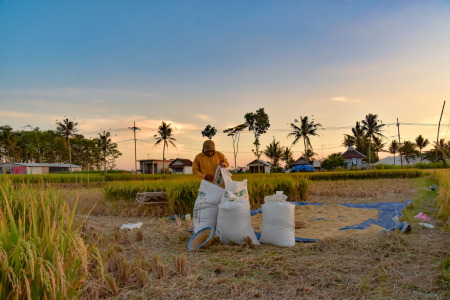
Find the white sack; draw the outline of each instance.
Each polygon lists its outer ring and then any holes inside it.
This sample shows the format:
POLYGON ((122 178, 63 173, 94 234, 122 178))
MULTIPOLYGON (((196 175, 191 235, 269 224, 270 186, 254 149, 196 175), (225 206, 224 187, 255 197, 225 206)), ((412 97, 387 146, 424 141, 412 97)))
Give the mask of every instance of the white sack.
POLYGON ((195 202, 193 213, 193 218, 194 232, 196 232, 203 228, 211 226, 211 227, 215 228, 216 226, 218 210, 218 205, 224 193, 224 189, 216 185, 205 180, 202 180, 200 185, 199 192, 198 196, 195 202))
POLYGON ((262 243, 285 247, 291 247, 295 245, 295 205, 285 201, 287 196, 278 193, 275 195, 265 197, 265 204, 262 205, 262 228, 260 242, 262 243))
POLYGON ((247 187, 247 180, 241 181, 243 182, 230 181, 226 183, 224 195, 219 206, 219 210, 217 220, 216 236, 218 236, 223 243, 228 243, 231 241, 238 244, 243 244, 246 237, 250 237, 254 245, 260 245, 253 230, 251 222, 250 209, 247 187))

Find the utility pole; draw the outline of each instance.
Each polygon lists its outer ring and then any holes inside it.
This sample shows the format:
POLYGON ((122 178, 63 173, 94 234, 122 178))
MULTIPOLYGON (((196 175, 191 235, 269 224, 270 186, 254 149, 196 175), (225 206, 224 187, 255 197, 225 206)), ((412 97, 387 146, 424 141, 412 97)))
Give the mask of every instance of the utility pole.
MULTIPOLYGON (((398 121, 398 117, 397 120, 397 124, 396 124, 398 128, 398 135, 399 143, 399 147, 401 147, 400 133, 399 128, 400 125, 398 121)), ((401 160, 401 168, 403 168, 403 162, 401 153, 399 152, 401 160)))
POLYGON ((134 134, 134 138, 135 150, 135 174, 137 174, 137 165, 136 148, 136 130, 140 130, 140 128, 138 128, 135 126, 135 122, 134 121, 134 125, 133 127, 129 127, 129 129, 133 130, 134 134))

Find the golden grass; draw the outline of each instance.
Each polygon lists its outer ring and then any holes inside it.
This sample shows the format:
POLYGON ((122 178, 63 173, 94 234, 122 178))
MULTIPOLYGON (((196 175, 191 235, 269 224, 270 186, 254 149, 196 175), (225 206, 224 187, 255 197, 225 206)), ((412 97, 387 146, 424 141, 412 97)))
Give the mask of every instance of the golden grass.
MULTIPOLYGON (((444 299, 450 297, 448 281, 442 272, 442 260, 450 255, 450 235, 441 229, 427 230, 414 223, 412 233, 405 235, 395 232, 368 238, 354 236, 338 239, 328 238, 316 243, 298 243, 293 248, 281 248, 265 245, 255 247, 249 244, 240 246, 222 245, 216 238, 209 248, 196 251, 187 251, 187 243, 192 233, 185 230, 192 227, 192 222, 179 219, 173 221, 151 217, 121 216, 114 217, 98 214, 89 217, 86 234, 94 234, 93 239, 101 238, 98 243, 107 268, 105 277, 114 277, 104 281, 91 279, 90 286, 96 281, 97 293, 86 293, 86 298, 145 299, 153 298, 188 299, 228 299, 232 298, 299 299, 353 299, 396 298, 402 299, 437 298, 444 299), (123 242, 124 232, 117 229, 121 224, 141 221, 145 224, 138 230, 142 233, 142 240, 133 237, 129 242, 123 242), (125 257, 132 268, 127 281, 120 279, 116 256, 125 257)), ((349 199, 355 199, 361 202, 397 201, 402 202, 408 197, 414 197, 415 179, 390 180, 395 187, 389 190, 389 180, 351 181, 336 181, 337 186, 342 186, 345 192, 335 195, 331 191, 337 189, 335 185, 327 182, 312 182, 308 201, 320 200, 324 203, 341 203, 349 199), (366 188, 354 191, 361 183, 366 188)), ((129 235, 134 237, 138 231, 131 231, 129 235)), ((431 193, 426 201, 434 201, 431 193)))

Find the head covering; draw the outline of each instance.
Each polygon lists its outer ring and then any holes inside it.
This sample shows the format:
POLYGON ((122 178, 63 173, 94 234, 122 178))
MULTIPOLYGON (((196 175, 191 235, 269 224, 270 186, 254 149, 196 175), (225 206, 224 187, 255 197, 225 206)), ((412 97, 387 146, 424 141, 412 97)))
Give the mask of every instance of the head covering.
POLYGON ((206 140, 203 144, 203 148, 202 152, 205 153, 206 151, 210 151, 211 150, 215 151, 215 145, 213 141, 211 140, 206 140))

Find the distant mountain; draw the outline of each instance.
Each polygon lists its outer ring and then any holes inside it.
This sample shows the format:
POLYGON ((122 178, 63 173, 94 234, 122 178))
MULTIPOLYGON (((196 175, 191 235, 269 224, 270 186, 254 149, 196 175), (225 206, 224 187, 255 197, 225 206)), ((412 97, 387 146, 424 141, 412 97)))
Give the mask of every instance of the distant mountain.
MULTIPOLYGON (((378 161, 377 164, 381 164, 392 165, 394 164, 394 156, 388 156, 378 161)), ((401 165, 401 161, 400 157, 396 155, 395 158, 395 165, 401 165)), ((415 159, 417 160, 411 161, 411 165, 415 164, 420 162, 420 159, 415 159)), ((407 164, 405 159, 403 159, 403 164, 405 165, 407 164)), ((423 160, 423 163, 427 163, 430 161, 426 160, 423 160)))

